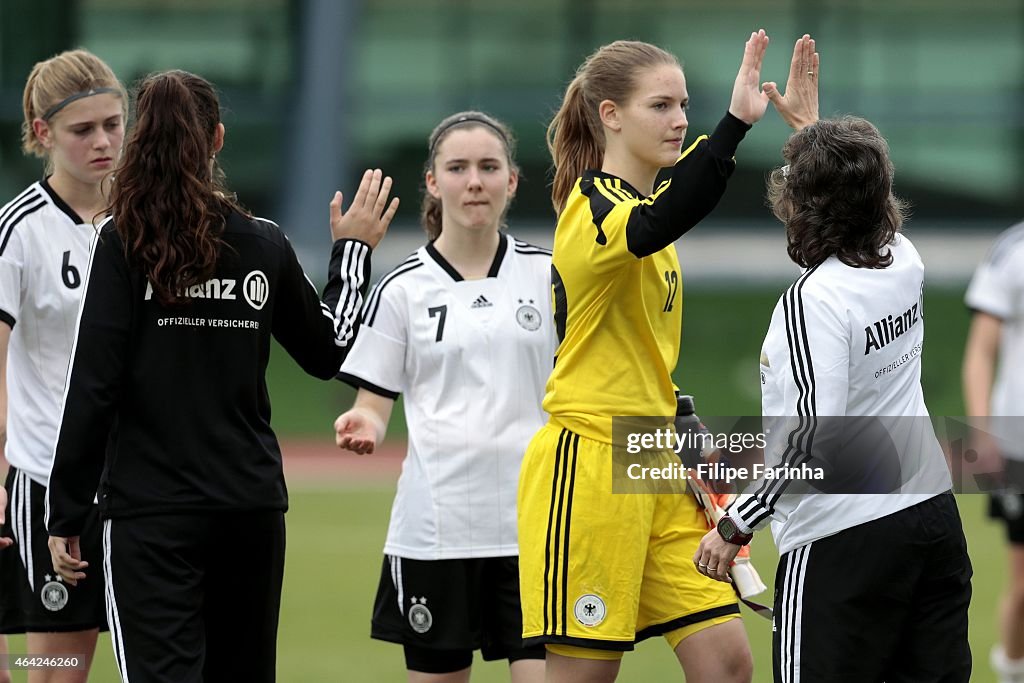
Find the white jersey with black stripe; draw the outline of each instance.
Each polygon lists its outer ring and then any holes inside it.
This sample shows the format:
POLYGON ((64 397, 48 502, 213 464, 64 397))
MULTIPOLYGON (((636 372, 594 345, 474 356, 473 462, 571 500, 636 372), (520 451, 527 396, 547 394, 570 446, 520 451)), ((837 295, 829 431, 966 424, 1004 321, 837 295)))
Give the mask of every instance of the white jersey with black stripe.
MULTIPOLYGON (((999 361, 991 398, 990 411, 991 416, 1024 416, 1024 308, 1024 222, 1007 229, 995 241, 985 259, 976 269, 965 296, 965 302, 970 309, 994 316, 1002 321, 999 350, 999 361)), ((1003 451, 1006 457, 1024 461, 1024 419, 993 421, 992 428, 1002 439, 1003 451)))
POLYGON ((396 493, 384 553, 419 560, 507 556, 518 555, 516 505, 519 466, 529 440, 548 419, 541 405, 556 346, 551 300, 550 252, 504 235, 486 278, 466 280, 430 245, 421 248, 379 281, 366 303, 361 330, 339 376, 351 384, 393 399, 403 393, 409 448, 396 493))
POLYGON ((95 227, 78 216, 52 189, 45 180, 33 184, 0 210, 0 319, 12 327, 7 357, 7 389, 8 395, 6 459, 42 486, 47 484, 61 413, 61 405, 89 259, 90 248, 96 234, 95 227))
POLYGON ((828 461, 830 444, 825 429, 849 428, 850 422, 833 419, 868 416, 882 418, 901 464, 901 485, 895 493, 875 494, 798 492, 794 480, 782 478, 757 481, 728 510, 742 530, 757 529, 771 521, 777 547, 783 553, 821 538, 914 505, 951 488, 951 479, 940 447, 930 424, 920 382, 924 332, 923 288, 924 268, 916 249, 906 237, 898 235, 889 246, 894 262, 884 269, 853 268, 832 257, 807 271, 783 294, 774 310, 761 355, 762 415, 775 428, 767 435, 766 462, 793 466, 820 456, 828 461))

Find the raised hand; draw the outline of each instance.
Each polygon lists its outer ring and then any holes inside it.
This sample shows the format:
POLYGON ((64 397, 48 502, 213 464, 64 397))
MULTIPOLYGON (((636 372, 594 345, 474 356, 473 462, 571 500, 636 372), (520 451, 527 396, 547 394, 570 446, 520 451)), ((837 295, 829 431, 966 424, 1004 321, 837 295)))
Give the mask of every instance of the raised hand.
POLYGON ((332 237, 335 240, 346 238, 362 240, 375 248, 386 232, 399 206, 399 199, 396 197, 387 203, 393 180, 389 177, 383 177, 380 169, 372 170, 368 169, 364 172, 355 196, 347 212, 342 213, 343 194, 337 191, 330 205, 330 218, 332 237))
POLYGON ((762 118, 768 105, 768 96, 760 89, 760 75, 764 55, 770 40, 764 30, 760 29, 752 34, 746 43, 742 62, 735 81, 729 111, 736 117, 749 124, 754 124, 762 118))
POLYGON ((763 86, 764 91, 785 122, 795 130, 799 130, 816 122, 819 117, 819 97, 818 90, 820 58, 815 48, 815 41, 806 33, 795 43, 789 76, 786 85, 786 91, 784 95, 779 92, 775 82, 766 82, 763 86))

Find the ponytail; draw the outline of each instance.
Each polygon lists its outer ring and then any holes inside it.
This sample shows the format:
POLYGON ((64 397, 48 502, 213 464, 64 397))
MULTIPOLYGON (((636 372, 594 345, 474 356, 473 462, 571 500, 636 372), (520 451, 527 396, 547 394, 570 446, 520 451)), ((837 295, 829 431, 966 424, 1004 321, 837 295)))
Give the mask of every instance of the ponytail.
POLYGON ((562 104, 549 125, 546 138, 555 170, 552 191, 552 201, 556 214, 560 214, 579 177, 588 169, 600 169, 603 163, 605 144, 604 128, 598 110, 600 103, 605 99, 624 104, 633 92, 638 75, 646 68, 664 64, 679 66, 678 60, 670 53, 651 44, 635 41, 616 41, 598 49, 583 62, 566 90, 562 104))
POLYGON ((552 202, 556 215, 561 214, 567 199, 578 179, 586 169, 600 168, 603 162, 604 146, 604 133, 597 115, 597 104, 587 102, 583 87, 583 74, 578 74, 568 86, 561 106, 548 127, 546 137, 548 149, 552 157, 555 171, 552 189, 552 202))
POLYGON ((432 195, 428 192, 424 190, 421 208, 421 224, 427 236, 429 242, 432 242, 440 236, 442 229, 442 203, 440 199, 432 195))
POLYGON ((124 242, 129 262, 143 270, 152 287, 155 298, 164 306, 180 305, 188 302, 187 288, 207 281, 214 273, 223 242, 221 238, 228 213, 232 209, 243 211, 224 191, 221 174, 215 160, 214 144, 220 117, 218 99, 212 85, 198 76, 182 71, 169 71, 149 76, 140 86, 137 102, 137 121, 125 146, 123 161, 117 172, 111 203, 116 229, 124 242))

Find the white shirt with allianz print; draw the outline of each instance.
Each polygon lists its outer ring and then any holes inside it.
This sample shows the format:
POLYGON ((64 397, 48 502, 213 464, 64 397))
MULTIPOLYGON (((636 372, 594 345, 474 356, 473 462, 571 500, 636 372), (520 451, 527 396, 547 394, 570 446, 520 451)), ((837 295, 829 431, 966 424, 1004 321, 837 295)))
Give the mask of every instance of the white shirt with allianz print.
POLYGON ((350 354, 342 366, 341 377, 348 382, 392 399, 403 393, 408 434, 408 451, 397 487, 384 553, 419 560, 509 556, 518 555, 516 499, 520 462, 531 437, 548 419, 541 405, 556 346, 550 292, 550 252, 504 235, 488 278, 464 281, 430 244, 419 249, 378 283, 364 306, 363 324, 350 354))
POLYGON ((12 326, 7 359, 7 385, 8 397, 6 458, 12 465, 43 486, 47 484, 61 416, 61 406, 90 256, 90 249, 96 234, 95 227, 81 218, 44 181, 34 183, 0 210, 0 319, 12 326))
POLYGON ((918 253, 907 237, 898 235, 889 246, 894 262, 884 269, 853 268, 832 257, 806 271, 784 293, 774 309, 761 354, 762 414, 766 418, 795 417, 785 423, 793 432, 768 434, 768 453, 782 453, 789 440, 804 446, 816 427, 829 422, 798 417, 875 416, 906 419, 885 420, 901 458, 909 454, 917 462, 903 471, 913 471, 897 492, 864 494, 807 492, 791 493, 796 483, 783 479, 755 481, 728 510, 743 532, 764 527, 770 521, 779 553, 786 553, 805 544, 915 505, 951 488, 951 481, 944 457, 930 425, 920 381, 924 333, 923 286, 925 269, 918 253))

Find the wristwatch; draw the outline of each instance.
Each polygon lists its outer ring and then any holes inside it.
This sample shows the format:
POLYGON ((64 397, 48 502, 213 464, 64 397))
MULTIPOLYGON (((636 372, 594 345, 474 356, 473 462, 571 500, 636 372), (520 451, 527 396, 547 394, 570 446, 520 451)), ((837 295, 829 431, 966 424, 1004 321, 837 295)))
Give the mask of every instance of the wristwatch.
POLYGON ((719 521, 717 525, 717 529, 720 535, 726 542, 737 545, 745 545, 749 544, 753 537, 753 533, 743 534, 738 528, 736 524, 728 515, 724 515, 719 521))

